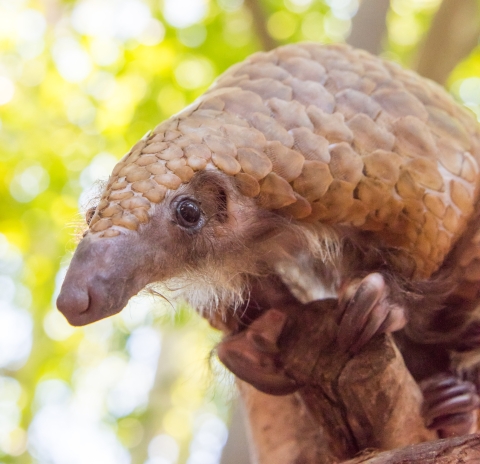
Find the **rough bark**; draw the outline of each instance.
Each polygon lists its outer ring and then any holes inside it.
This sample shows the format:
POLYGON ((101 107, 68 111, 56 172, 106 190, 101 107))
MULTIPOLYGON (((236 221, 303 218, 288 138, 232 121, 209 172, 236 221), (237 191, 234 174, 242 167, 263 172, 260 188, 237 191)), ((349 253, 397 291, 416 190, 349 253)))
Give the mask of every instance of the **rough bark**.
POLYGON ((344 464, 431 464, 472 464, 480 462, 480 436, 476 434, 435 441, 410 446, 400 449, 385 452, 369 453, 343 463, 344 464))
POLYGON ((388 450, 437 438, 437 434, 426 429, 420 412, 422 398, 418 387, 406 368, 402 357, 391 336, 378 336, 369 343, 355 356, 340 352, 335 341, 336 324, 333 318, 336 300, 329 300, 313 304, 290 323, 288 329, 279 340, 279 347, 283 355, 281 361, 286 372, 303 386, 296 393, 284 396, 272 396, 261 393, 243 382, 239 382, 240 391, 245 403, 249 425, 250 438, 254 445, 253 462, 263 464, 274 462, 280 464, 291 464, 299 462, 309 464, 340 462, 352 458, 366 448, 388 450))

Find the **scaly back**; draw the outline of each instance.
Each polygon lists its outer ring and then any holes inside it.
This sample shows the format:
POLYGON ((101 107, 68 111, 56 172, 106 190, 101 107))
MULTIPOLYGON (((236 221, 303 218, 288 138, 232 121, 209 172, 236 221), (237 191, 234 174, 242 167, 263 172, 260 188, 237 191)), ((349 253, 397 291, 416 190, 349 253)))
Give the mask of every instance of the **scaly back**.
POLYGON ((215 169, 233 177, 241 193, 257 200, 260 206, 296 220, 348 226, 363 231, 370 231, 386 246, 408 251, 416 262, 415 278, 427 277, 437 270, 471 218, 479 193, 480 129, 474 116, 458 104, 438 85, 394 64, 347 46, 306 43, 286 46, 267 53, 258 53, 225 72, 205 94, 183 111, 158 126, 138 143, 116 166, 90 225, 90 232, 111 238, 126 229, 135 230, 148 221, 150 212, 169 192, 190 181, 197 171, 215 169))

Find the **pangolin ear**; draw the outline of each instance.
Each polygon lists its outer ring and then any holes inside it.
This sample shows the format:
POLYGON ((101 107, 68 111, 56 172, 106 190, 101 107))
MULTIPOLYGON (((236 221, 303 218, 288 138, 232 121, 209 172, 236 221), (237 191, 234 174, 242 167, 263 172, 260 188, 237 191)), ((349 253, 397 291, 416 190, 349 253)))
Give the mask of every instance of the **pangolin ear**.
POLYGON ((273 264, 274 270, 291 293, 296 298, 303 304, 307 304, 314 301, 337 297, 334 278, 327 270, 326 268, 314 260, 311 256, 306 253, 299 253, 294 255, 286 255, 279 259, 273 264))

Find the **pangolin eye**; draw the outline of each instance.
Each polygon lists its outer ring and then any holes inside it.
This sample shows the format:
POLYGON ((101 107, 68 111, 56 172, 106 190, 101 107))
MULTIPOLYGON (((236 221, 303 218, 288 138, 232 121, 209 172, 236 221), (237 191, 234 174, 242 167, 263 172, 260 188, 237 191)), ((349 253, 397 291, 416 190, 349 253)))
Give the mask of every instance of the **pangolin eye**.
POLYGON ((88 226, 89 225, 95 213, 96 209, 96 207, 91 207, 86 211, 85 215, 85 219, 88 226))
POLYGON ((202 213, 200 207, 197 202, 191 199, 184 199, 177 204, 176 211, 176 217, 179 224, 184 227, 189 228, 195 227, 200 221, 202 213))

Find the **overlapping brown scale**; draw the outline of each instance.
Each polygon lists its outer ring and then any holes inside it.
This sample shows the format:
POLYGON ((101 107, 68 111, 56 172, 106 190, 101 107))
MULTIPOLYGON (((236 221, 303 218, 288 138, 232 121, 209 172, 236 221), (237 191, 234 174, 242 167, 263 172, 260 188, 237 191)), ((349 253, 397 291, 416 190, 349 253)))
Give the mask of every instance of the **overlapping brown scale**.
POLYGON ((344 115, 346 120, 348 120, 360 113, 364 113, 373 120, 378 116, 382 109, 377 102, 364 93, 353 89, 346 89, 339 92, 335 95, 336 105, 336 110, 344 115))
POLYGON ((225 173, 229 175, 234 175, 240 172, 241 166, 237 160, 233 156, 222 154, 212 153, 212 160, 216 167, 225 173))
POLYGON ((406 116, 395 121, 393 125, 393 133, 396 137, 394 151, 406 157, 426 157, 435 159, 438 150, 436 142, 430 131, 425 123, 417 118, 412 116, 406 116))
POLYGON ((447 142, 443 139, 437 139, 436 143, 438 150, 436 157, 437 161, 451 173, 455 175, 459 176, 462 171, 462 168, 464 164, 464 153, 460 151, 456 150, 447 142))
POLYGON ((149 201, 145 198, 141 196, 137 196, 121 201, 120 204, 121 208, 126 209, 133 209, 143 207, 148 209, 151 205, 149 201))
POLYGON ((266 154, 272 163, 274 172, 289 182, 294 180, 301 174, 305 158, 298 152, 290 149, 284 146, 279 142, 275 141, 276 142, 268 142, 265 149, 266 154))
POLYGON ((289 205, 283 207, 278 210, 281 214, 298 219, 303 219, 308 217, 312 212, 312 207, 310 203, 304 198, 294 192, 296 200, 295 202, 289 205))
POLYGON ((137 219, 140 224, 144 224, 148 222, 149 218, 148 210, 149 209, 140 207, 131 210, 131 214, 137 219))
POLYGON ((156 163, 158 162, 158 158, 154 155, 142 155, 144 156, 139 156, 139 158, 134 162, 139 166, 147 166, 151 164, 156 163))
MULTIPOLYGON (((101 216, 104 217, 108 218, 117 215, 121 214, 123 211, 123 207, 116 203, 110 203, 105 209, 101 210, 101 216)), ((130 201, 128 200, 122 200, 125 201, 130 201)))
POLYGON ((225 111, 241 117, 246 117, 254 112, 261 113, 266 115, 270 114, 269 110, 264 106, 262 98, 254 92, 243 90, 239 88, 232 88, 230 92, 220 96, 225 103, 225 111))
POLYGON ((219 136, 211 135, 207 135, 204 137, 204 141, 207 147, 213 152, 220 155, 226 155, 235 157, 236 155, 237 147, 228 138, 219 136))
POLYGON ((97 221, 92 225, 91 226, 91 230, 94 232, 100 232, 105 230, 112 226, 112 220, 108 218, 102 218, 97 221))
POLYGON ((379 89, 370 96, 378 103, 379 103, 383 110, 387 112, 395 118, 399 118, 407 116, 413 116, 425 123, 428 119, 428 113, 421 101, 410 93, 404 90, 379 89))
POLYGON ((299 127, 304 127, 313 130, 313 125, 308 117, 305 107, 301 104, 294 100, 288 102, 276 98, 268 99, 268 106, 272 112, 275 119, 281 126, 287 130, 299 127))
POLYGON ((140 223, 138 219, 134 215, 127 211, 124 211, 122 215, 118 217, 113 217, 111 221, 113 225, 120 226, 130 230, 137 230, 140 223))
POLYGON ((395 143, 395 136, 377 124, 365 114, 358 114, 348 121, 347 126, 354 133, 353 147, 361 154, 369 154, 377 149, 381 149, 391 151, 395 143))
POLYGON ((351 143, 355 135, 345 123, 345 118, 342 113, 336 112, 332 114, 328 114, 320 109, 310 104, 307 109, 307 114, 314 126, 314 133, 324 137, 331 143, 335 143, 344 141, 351 143))
POLYGON ((150 173, 154 175, 157 175, 166 173, 166 168, 164 163, 158 162, 158 160, 157 159, 157 163, 146 166, 146 170, 150 173))
POLYGON ((327 213, 324 219, 331 223, 343 222, 348 219, 348 212, 354 201, 354 193, 355 185, 345 181, 334 179, 325 194, 321 199, 322 204, 326 207, 327 213))
POLYGON ((363 176, 363 162, 361 157, 353 150, 349 144, 342 142, 343 143, 335 144, 330 150, 331 159, 329 166, 332 176, 336 179, 350 183, 356 186, 357 184, 363 176))
POLYGON ((469 152, 463 152, 463 161, 460 173, 461 178, 470 183, 473 183, 477 177, 479 170, 478 166, 472 156, 469 152))
POLYGON ((465 186, 465 184, 457 180, 450 180, 450 194, 454 204, 467 216, 471 214, 473 210, 474 197, 472 189, 465 186))
POLYGON ((431 193, 427 193, 423 198, 423 202, 428 209, 430 211, 439 218, 443 218, 445 213, 446 207, 445 203, 440 196, 431 193))
POLYGON ((208 98, 203 101, 200 105, 199 109, 211 109, 219 111, 221 111, 224 109, 225 103, 223 100, 217 97, 212 97, 214 98, 208 98))
POLYGON ((289 183, 284 179, 273 172, 271 172, 261 181, 259 199, 260 204, 267 209, 278 209, 291 204, 297 200, 293 190, 289 183))
POLYGON ((248 197, 255 197, 259 195, 260 191, 260 187, 259 183, 257 179, 251 175, 244 172, 241 172, 235 175, 235 183, 239 191, 244 195, 248 197))
POLYGON ((326 68, 319 63, 308 58, 296 56, 292 56, 279 62, 280 66, 287 71, 290 75, 303 81, 310 81, 319 82, 320 84, 324 84, 327 78, 326 68))
POLYGON ((335 94, 341 91, 341 90, 354 88, 358 86, 358 82, 360 79, 359 75, 355 73, 350 71, 338 70, 333 70, 328 73, 329 77, 325 84, 325 87, 330 93, 335 94))
POLYGON ((446 137, 452 146, 459 150, 469 150, 471 147, 471 138, 466 129, 461 125, 459 121, 446 112, 446 111, 431 105, 426 105, 426 109, 429 115, 428 123, 429 127, 433 133, 440 137, 446 137))
POLYGON ((401 170, 400 174, 399 179, 396 184, 396 190, 400 197, 404 199, 412 199, 423 198, 425 191, 424 187, 418 185, 412 176, 411 172, 407 170, 401 170))
POLYGON ((107 198, 111 201, 118 201, 129 198, 133 196, 133 192, 131 191, 113 191, 107 198))
POLYGON ((294 128, 290 132, 294 138, 294 146, 306 159, 322 161, 326 163, 330 163, 329 141, 324 137, 316 134, 306 128, 294 128))
POLYGON ((111 189, 114 190, 123 190, 126 186, 127 188, 128 182, 125 180, 121 180, 123 181, 116 180, 118 181, 113 182, 111 186, 111 189))
POLYGON ((357 198, 371 211, 380 209, 383 205, 387 203, 391 196, 392 192, 392 188, 383 182, 377 179, 373 179, 368 177, 364 177, 358 183, 355 190, 357 198))
POLYGON ((150 178, 151 173, 146 169, 142 167, 136 167, 128 172, 125 177, 128 183, 132 183, 150 178))
MULTIPOLYGON (((262 150, 266 142, 265 134, 260 130, 250 127, 247 128, 240 126, 229 124, 225 124, 222 129, 225 137, 233 143, 237 148, 244 147, 249 147, 258 150, 262 150)), ((288 137, 288 134, 285 130, 285 137, 288 137)))
POLYGON ((297 101, 306 107, 312 105, 327 113, 332 113, 335 109, 335 98, 321 83, 312 81, 304 81, 296 78, 292 78, 284 82, 292 88, 293 92, 293 99, 297 101))
POLYGON ((403 162, 403 158, 396 153, 383 150, 376 150, 368 155, 363 156, 362 160, 364 164, 364 172, 369 177, 377 179, 386 185, 394 185, 398 180, 400 172, 400 167, 403 162))
POLYGON ((276 66, 275 64, 266 62, 261 65, 263 66, 258 66, 254 64, 249 64, 242 66, 236 71, 235 70, 234 75, 239 75, 246 74, 252 79, 268 78, 280 81, 284 80, 290 76, 288 72, 280 67, 276 66))
POLYGON ((183 150, 181 148, 174 144, 169 144, 169 146, 161 151, 157 153, 157 157, 162 160, 169 161, 174 159, 181 158, 184 156, 183 150))
POLYGON ((372 231, 387 244, 410 250, 418 267, 417 274, 426 276, 439 264, 465 226, 475 200, 480 154, 480 140, 477 122, 438 86, 364 52, 341 45, 302 44, 289 46, 256 55, 227 72, 207 94, 177 116, 159 125, 133 148, 116 166, 102 201, 106 202, 94 217, 91 228, 104 228, 99 234, 116 233, 123 227, 135 230, 148 219, 148 207, 161 202, 169 189, 175 189, 192 178, 196 171, 216 168, 233 177, 240 192, 249 197, 257 197, 260 205, 300 220, 350 224, 354 227, 372 231))
POLYGON ((264 114, 258 113, 254 113, 249 116, 249 120, 253 127, 262 133, 267 141, 278 141, 290 148, 292 147, 294 142, 293 137, 280 122, 273 118, 264 114))
POLYGON ((159 153, 166 149, 169 145, 167 143, 162 141, 163 142, 154 142, 147 145, 143 148, 142 153, 145 154, 154 154, 159 153))
POLYGON ((195 171, 199 171, 205 169, 207 165, 208 161, 204 158, 194 155, 193 155, 187 158, 187 164, 191 169, 195 171))
POLYGON ((193 169, 189 166, 182 166, 174 170, 174 174, 180 178, 182 182, 182 183, 186 183, 190 181, 194 175, 195 173, 193 169))
POLYGON ((318 200, 326 193, 333 180, 333 177, 327 164, 319 161, 313 161, 305 160, 301 174, 293 181, 294 190, 303 197, 304 197, 311 202, 318 200))
POLYGON ((163 200, 165 196, 168 188, 162 185, 156 185, 155 187, 143 193, 143 196, 149 200, 154 204, 159 203, 163 200))
POLYGON ((459 223, 459 215, 452 206, 448 205, 446 209, 443 219, 443 224, 446 230, 452 233, 453 233, 457 232, 459 223))
POLYGON ((285 85, 278 80, 265 78, 255 80, 245 79, 240 82, 238 86, 245 90, 249 90, 259 95, 264 101, 274 97, 288 101, 292 99, 292 88, 285 85))
POLYGON ((415 184, 426 187, 426 188, 438 191, 444 191, 444 181, 442 176, 438 170, 437 163, 433 160, 422 158, 416 158, 406 163, 402 168, 403 169, 409 172, 415 184))
POLYGON ((176 170, 186 166, 186 159, 182 157, 183 158, 174 159, 166 162, 165 167, 169 170, 173 172, 177 171, 176 170))
POLYGON ((250 148, 239 148, 237 152, 237 158, 242 170, 254 178, 259 180, 267 176, 271 172, 273 167, 272 162, 266 154, 257 150, 250 148))
MULTIPOLYGON (((182 182, 180 178, 176 175, 168 171, 167 173, 159 175, 154 176, 152 182, 151 180, 149 185, 152 184, 151 188, 155 188, 157 184, 164 187, 168 189, 176 190, 180 186, 182 182)), ((145 190, 150 191, 150 188, 145 190)))

